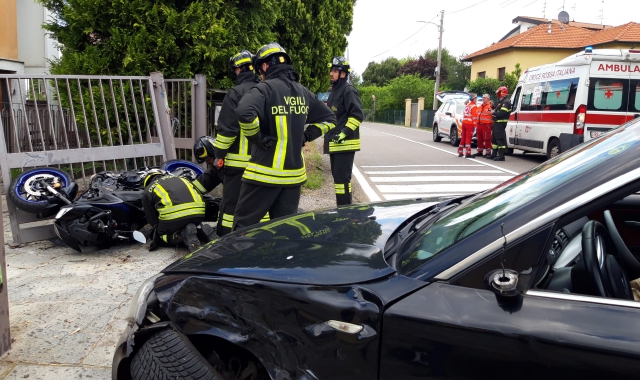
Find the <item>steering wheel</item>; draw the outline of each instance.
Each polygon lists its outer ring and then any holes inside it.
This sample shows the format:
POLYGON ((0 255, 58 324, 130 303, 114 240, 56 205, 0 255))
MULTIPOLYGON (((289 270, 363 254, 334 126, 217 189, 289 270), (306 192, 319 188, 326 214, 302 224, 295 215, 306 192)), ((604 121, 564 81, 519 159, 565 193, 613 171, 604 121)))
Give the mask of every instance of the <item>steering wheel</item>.
POLYGON ((624 267, 621 264, 620 256, 616 249, 611 237, 605 227, 600 223, 596 221, 589 221, 584 226, 582 232, 582 258, 589 277, 591 279, 597 294, 603 297, 615 298, 632 300, 633 298, 627 274, 624 267))

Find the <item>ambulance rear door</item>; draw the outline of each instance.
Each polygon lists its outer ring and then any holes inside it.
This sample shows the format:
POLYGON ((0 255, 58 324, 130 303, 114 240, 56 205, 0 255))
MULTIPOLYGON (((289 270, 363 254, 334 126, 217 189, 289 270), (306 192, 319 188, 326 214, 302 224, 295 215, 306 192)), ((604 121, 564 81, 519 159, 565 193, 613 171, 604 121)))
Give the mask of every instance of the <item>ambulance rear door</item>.
POLYGON ((594 59, 591 64, 588 91, 587 110, 585 120, 585 141, 595 138, 633 118, 634 113, 640 113, 635 110, 636 93, 640 78, 640 63, 621 60, 615 60, 599 61, 594 59), (632 83, 632 74, 634 79, 632 83))

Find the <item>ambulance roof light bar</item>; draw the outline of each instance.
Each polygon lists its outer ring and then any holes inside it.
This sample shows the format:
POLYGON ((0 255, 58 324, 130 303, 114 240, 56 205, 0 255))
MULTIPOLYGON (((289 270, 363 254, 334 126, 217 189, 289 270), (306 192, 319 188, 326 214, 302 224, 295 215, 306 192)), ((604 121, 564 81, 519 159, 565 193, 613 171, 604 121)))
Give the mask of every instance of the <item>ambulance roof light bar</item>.
POLYGON ((593 47, 591 46, 587 46, 585 49, 585 53, 589 54, 593 53, 593 47))

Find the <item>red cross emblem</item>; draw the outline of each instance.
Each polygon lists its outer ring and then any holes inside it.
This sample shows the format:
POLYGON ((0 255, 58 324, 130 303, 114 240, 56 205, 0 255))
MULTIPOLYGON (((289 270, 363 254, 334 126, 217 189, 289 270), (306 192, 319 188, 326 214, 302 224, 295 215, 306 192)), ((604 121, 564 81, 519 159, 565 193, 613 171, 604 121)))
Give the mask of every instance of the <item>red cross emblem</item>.
POLYGON ((613 97, 614 93, 609 89, 607 89, 605 93, 604 92, 604 96, 608 99, 611 99, 613 97))
POLYGON ((558 90, 556 93, 556 97, 559 98, 560 98, 561 94, 561 91, 558 90))

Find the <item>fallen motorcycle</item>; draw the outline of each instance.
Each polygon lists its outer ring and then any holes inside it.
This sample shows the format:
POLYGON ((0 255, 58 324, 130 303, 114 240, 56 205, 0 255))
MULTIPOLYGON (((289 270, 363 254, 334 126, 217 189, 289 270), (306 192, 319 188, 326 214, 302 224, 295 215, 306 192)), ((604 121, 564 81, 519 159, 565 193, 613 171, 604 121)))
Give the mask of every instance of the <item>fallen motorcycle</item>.
MULTIPOLYGON (((23 173, 10 184, 9 200, 20 210, 36 214, 38 218, 47 218, 55 214, 54 230, 57 236, 67 245, 77 251, 82 252, 110 246, 119 241, 137 241, 145 244, 146 238, 139 230, 147 224, 142 202, 143 181, 150 168, 115 173, 110 171, 101 172, 93 176, 88 189, 77 198, 78 186, 66 172, 54 168, 36 168, 23 173)), ((181 160, 170 160, 159 167, 174 175, 193 180, 203 173, 202 168, 192 162, 181 160)), ((206 203, 206 221, 216 221, 220 199, 208 196, 203 197, 206 203)))

